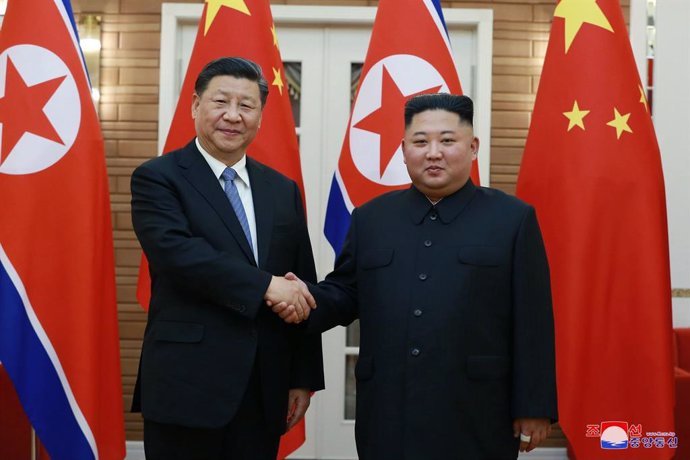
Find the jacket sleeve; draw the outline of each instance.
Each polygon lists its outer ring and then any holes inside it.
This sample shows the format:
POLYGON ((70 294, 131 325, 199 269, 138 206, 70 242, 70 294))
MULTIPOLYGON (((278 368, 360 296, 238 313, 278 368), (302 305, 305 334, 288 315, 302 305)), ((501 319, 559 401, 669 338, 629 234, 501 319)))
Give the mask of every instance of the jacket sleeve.
POLYGON ((203 238, 192 233, 190 223, 181 203, 178 190, 173 182, 149 162, 136 169, 131 179, 132 202, 132 220, 134 229, 152 270, 159 273, 208 302, 228 308, 240 315, 254 319, 263 302, 263 298, 271 279, 271 274, 261 270, 245 261, 216 249, 203 238))
POLYGON ((311 285, 310 290, 316 299, 317 307, 311 314, 307 322, 309 332, 322 332, 330 329, 338 325, 347 326, 359 317, 357 286, 357 228, 358 210, 354 209, 351 218, 351 224, 340 255, 336 258, 334 270, 318 285, 311 285))
POLYGON ((528 207, 521 221, 514 246, 512 287, 513 291, 513 418, 550 418, 553 422, 558 419, 557 410, 554 339, 554 327, 548 262, 541 234, 534 209, 528 207))

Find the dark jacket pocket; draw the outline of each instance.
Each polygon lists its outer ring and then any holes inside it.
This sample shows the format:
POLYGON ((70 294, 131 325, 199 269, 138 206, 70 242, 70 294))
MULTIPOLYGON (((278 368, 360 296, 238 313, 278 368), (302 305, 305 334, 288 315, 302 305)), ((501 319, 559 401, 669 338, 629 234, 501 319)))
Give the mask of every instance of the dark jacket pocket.
POLYGON ((368 380, 372 378, 374 373, 374 366, 373 357, 367 356, 359 356, 357 363, 355 367, 355 376, 358 381, 363 381, 368 380))
POLYGON ((459 248, 458 253, 458 260, 463 264, 482 266, 497 266, 502 264, 504 260, 503 252, 500 247, 488 246, 464 246, 459 248))
POLYGON ((394 250, 391 248, 387 249, 381 249, 367 252, 361 255, 360 264, 363 269, 372 269, 389 265, 393 261, 394 250))
POLYGON ((154 327, 154 334, 155 340, 160 341, 187 343, 197 343, 201 341, 204 335, 204 324, 186 322, 170 321, 158 321, 154 327))
POLYGON ((505 378, 510 372, 510 358, 503 356, 471 356, 467 358, 467 373, 469 378, 473 380, 488 380, 505 378))

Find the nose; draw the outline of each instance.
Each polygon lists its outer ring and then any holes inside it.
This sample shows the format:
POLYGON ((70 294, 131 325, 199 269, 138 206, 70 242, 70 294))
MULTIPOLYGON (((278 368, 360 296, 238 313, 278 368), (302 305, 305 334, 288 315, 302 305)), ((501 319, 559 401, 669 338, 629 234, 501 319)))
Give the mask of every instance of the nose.
POLYGON ((223 118, 231 122, 236 122, 240 120, 241 119, 240 112, 237 105, 235 104, 229 104, 226 110, 224 111, 223 118))
POLYGON ((428 149, 426 153, 426 157, 429 159, 438 159, 442 157, 442 147, 440 143, 436 142, 430 142, 428 146, 428 149))

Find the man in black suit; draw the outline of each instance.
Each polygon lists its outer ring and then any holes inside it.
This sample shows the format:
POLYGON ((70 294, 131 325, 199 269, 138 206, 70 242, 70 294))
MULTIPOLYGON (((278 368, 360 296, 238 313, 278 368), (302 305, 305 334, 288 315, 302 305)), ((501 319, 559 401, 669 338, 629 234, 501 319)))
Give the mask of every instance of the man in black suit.
POLYGON ((275 276, 291 271, 308 280, 315 281, 315 268, 300 193, 295 182, 245 155, 259 127, 269 88, 259 66, 243 58, 222 58, 209 63, 197 77, 192 107, 197 137, 185 147, 149 161, 137 168, 132 177, 132 218, 135 231, 150 264, 151 298, 134 404, 143 412, 146 457, 150 460, 275 460, 280 435, 302 418, 309 404, 309 392, 324 388, 320 336, 305 334, 302 328, 286 324, 263 304, 266 300, 285 300, 293 310, 306 316, 314 299, 296 282, 275 276))
MULTIPOLYGON (((328 279, 310 288, 319 306, 308 319, 310 330, 322 331, 360 319, 360 352, 355 371, 357 382, 356 440, 360 460, 515 460, 519 450, 532 450, 544 440, 557 416, 553 323, 548 265, 534 208, 497 190, 475 186, 470 179, 472 162, 476 159, 479 141, 472 132, 473 102, 466 96, 437 94, 414 97, 405 105, 404 159, 413 184, 409 189, 387 193, 354 210, 347 241, 328 279)), ((278 303, 273 310, 289 321, 298 320, 293 308, 278 303)))

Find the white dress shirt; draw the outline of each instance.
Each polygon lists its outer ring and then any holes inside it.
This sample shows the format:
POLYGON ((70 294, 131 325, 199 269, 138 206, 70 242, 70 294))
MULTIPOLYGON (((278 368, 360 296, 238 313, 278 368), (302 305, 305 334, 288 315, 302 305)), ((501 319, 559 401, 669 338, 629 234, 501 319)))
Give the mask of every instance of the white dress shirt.
MULTIPOLYGON (((234 181, 238 191, 248 222, 251 236, 253 253, 255 260, 258 264, 258 248, 257 241, 256 220, 249 176, 246 165, 246 154, 238 162, 230 166, 236 171, 237 175, 234 181)), ((217 178, 220 186, 224 191, 225 180, 221 176, 227 165, 210 155, 201 145, 197 137, 195 141, 197 147, 217 178)))

